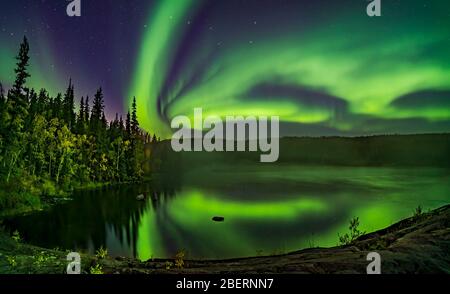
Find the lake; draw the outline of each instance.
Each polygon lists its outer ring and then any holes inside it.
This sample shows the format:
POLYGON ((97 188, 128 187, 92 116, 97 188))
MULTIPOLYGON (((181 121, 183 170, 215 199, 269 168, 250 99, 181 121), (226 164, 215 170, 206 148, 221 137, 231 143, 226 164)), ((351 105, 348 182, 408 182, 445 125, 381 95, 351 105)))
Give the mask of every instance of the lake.
POLYGON ((434 168, 322 167, 290 165, 261 165, 236 167, 231 166, 198 169, 182 176, 161 176, 148 183, 137 185, 112 186, 101 189, 74 193, 72 201, 66 201, 45 210, 5 220, 3 225, 12 230, 17 229, 26 242, 49 248, 56 248, 93 253, 101 246, 106 247, 111 256, 127 256, 141 259, 173 257, 179 250, 185 250, 187 258, 204 259, 217 259, 286 253, 290 251, 317 246, 325 247, 338 245, 338 235, 347 232, 349 219, 358 216, 361 224, 360 229, 368 232, 383 228, 413 214, 416 207, 420 204, 426 211, 450 203, 450 170, 434 168), (136 196, 143 193, 147 196, 146 201, 137 201, 136 196), (211 221, 214 216, 225 217, 223 222, 211 221))

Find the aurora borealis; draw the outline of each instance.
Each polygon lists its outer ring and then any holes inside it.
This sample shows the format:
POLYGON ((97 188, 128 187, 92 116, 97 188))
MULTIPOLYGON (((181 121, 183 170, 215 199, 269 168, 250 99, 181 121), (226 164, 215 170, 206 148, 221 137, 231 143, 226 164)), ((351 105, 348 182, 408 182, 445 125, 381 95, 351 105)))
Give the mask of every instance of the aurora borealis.
POLYGON ((96 87, 103 86, 109 118, 117 112, 125 112, 133 96, 137 98, 141 126, 165 138, 171 134, 170 121, 176 115, 192 115, 194 107, 202 107, 205 115, 280 115, 281 135, 315 136, 332 135, 361 135, 387 133, 425 133, 450 131, 450 3, 446 1, 402 0, 382 1, 382 17, 369 18, 366 14, 367 1, 359 0, 334 1, 242 0, 221 1, 181 0, 139 1, 83 1, 82 17, 70 18, 65 15, 66 1, 45 1, 19 0, 0 4, 0 80, 7 88, 13 80, 14 55, 24 33, 30 39, 32 55, 31 86, 38 88, 45 87, 52 93, 65 90, 70 76, 74 81, 77 95, 93 95, 96 87))

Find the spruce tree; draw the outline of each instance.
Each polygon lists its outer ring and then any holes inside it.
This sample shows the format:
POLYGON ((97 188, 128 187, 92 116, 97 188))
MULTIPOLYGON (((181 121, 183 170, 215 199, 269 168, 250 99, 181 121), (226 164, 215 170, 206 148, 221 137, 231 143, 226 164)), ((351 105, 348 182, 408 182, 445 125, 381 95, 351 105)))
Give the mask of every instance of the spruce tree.
POLYGON ((35 117, 38 113, 38 98, 36 92, 32 89, 29 96, 30 105, 29 108, 29 113, 27 121, 27 125, 26 129, 29 129, 35 117))
POLYGON ((6 121, 6 99, 4 94, 4 90, 2 85, 0 82, 0 160, 1 158, 3 149, 4 133, 6 121))
POLYGON ((84 115, 85 107, 84 102, 84 98, 82 95, 80 102, 79 113, 78 117, 79 121, 80 121, 84 122, 85 114, 84 115))
POLYGON ((29 46, 28 41, 25 36, 22 43, 21 43, 18 56, 16 58, 17 61, 15 71, 16 75, 16 79, 13 86, 12 91, 13 96, 22 97, 24 91, 26 80, 30 75, 27 70, 29 59, 29 46))
POLYGON ((133 100, 132 107, 131 128, 133 135, 137 135, 139 131, 139 123, 137 117, 137 112, 136 99, 134 96, 133 100))
POLYGON ((47 108, 49 103, 49 99, 47 91, 45 89, 41 89, 39 93, 37 104, 37 112, 41 114, 49 112, 47 108))
POLYGON ((22 130, 24 126, 24 122, 28 114, 28 103, 27 99, 25 86, 26 80, 30 75, 27 70, 29 59, 29 45, 26 37, 25 36, 22 43, 21 43, 18 56, 16 58, 17 61, 15 70, 16 78, 8 98, 10 118, 10 126, 12 138, 14 141, 14 136, 19 134, 22 130))
POLYGON ((104 112, 104 103, 102 89, 103 88, 99 88, 96 93, 94 97, 90 120, 91 126, 91 131, 97 136, 99 136, 102 128, 102 120, 104 112))
POLYGON ((90 111, 89 100, 89 96, 87 96, 85 101, 85 105, 84 114, 85 115, 84 120, 87 125, 89 124, 90 118, 90 111))
POLYGON ((76 122, 77 128, 77 132, 80 134, 84 133, 85 119, 85 112, 84 114, 85 108, 84 101, 84 97, 81 97, 80 103, 78 116, 76 122))
POLYGON ((104 108, 103 94, 101 88, 99 88, 96 93, 94 97, 93 103, 91 116, 91 120, 96 121, 94 120, 99 121, 101 120, 104 108))
POLYGON ((4 89, 2 83, 0 83, 0 106, 2 106, 6 103, 6 99, 4 95, 4 89))
POLYGON ((119 115, 120 114, 116 113, 115 120, 113 122, 113 127, 116 133, 118 134, 120 129, 119 120, 119 115))
POLYGON ((102 118, 101 120, 102 130, 106 130, 107 126, 108 126, 108 122, 107 120, 104 112, 102 112, 102 118))
POLYGON ((128 110, 126 118, 126 133, 129 139, 131 136, 131 120, 130 111, 128 110))
POLYGON ((121 114, 120 116, 119 123, 119 128, 120 126, 121 133, 123 133, 125 129, 124 124, 123 118, 121 114))
POLYGON ((52 103, 53 101, 51 109, 52 111, 52 118, 58 118, 60 121, 63 117, 63 104, 62 97, 61 93, 58 93, 56 97, 52 99, 52 103))
POLYGON ((74 109, 75 109, 74 102, 74 86, 72 85, 72 81, 70 78, 69 85, 64 96, 63 105, 63 119, 70 129, 72 129, 75 125, 75 117, 76 117, 74 109))
POLYGON ((114 123, 115 127, 118 127, 119 121, 119 114, 116 112, 114 123))
POLYGON ((8 119, 6 131, 4 135, 5 146, 7 146, 6 157, 8 169, 6 177, 6 182, 9 182, 10 177, 19 164, 19 158, 24 148, 25 133, 24 130, 25 124, 28 114, 28 103, 26 90, 25 86, 26 80, 30 75, 27 70, 29 59, 29 45, 26 37, 25 36, 20 46, 19 53, 16 59, 17 61, 15 70, 16 78, 12 88, 8 94, 7 103, 8 119))

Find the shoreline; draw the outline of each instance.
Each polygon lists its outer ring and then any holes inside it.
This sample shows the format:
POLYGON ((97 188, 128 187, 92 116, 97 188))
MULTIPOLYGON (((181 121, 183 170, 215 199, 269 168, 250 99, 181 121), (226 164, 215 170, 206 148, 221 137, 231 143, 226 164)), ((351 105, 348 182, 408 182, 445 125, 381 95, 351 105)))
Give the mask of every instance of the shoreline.
MULTIPOLYGON (((450 211, 450 204, 414 217, 404 219, 384 229, 363 235, 350 245, 327 248, 311 248, 280 255, 216 260, 155 259, 144 261, 121 257, 113 258, 109 257, 101 258, 87 254, 81 254, 82 273, 90 273, 98 264, 98 273, 113 274, 227 274, 283 273, 296 274, 304 273, 327 274, 331 273, 350 274, 366 274, 366 268, 369 263, 366 259, 368 252, 378 252, 381 256, 381 273, 450 273, 450 211)), ((67 264, 66 257, 68 251, 63 251, 56 249, 47 249, 15 241, 4 233, 0 231, 0 273, 34 273, 61 274, 65 273, 67 264)))
POLYGON ((3 211, 0 211, 0 223, 2 219, 3 219, 20 215, 24 215, 38 211, 42 211, 48 209, 53 206, 61 202, 73 200, 73 197, 75 192, 95 190, 113 186, 122 185, 126 185, 138 183, 139 184, 145 183, 152 180, 151 178, 147 178, 137 182, 129 181, 131 182, 112 182, 92 183, 86 184, 88 185, 74 187, 68 191, 61 191, 61 193, 56 195, 34 195, 40 198, 40 207, 34 207, 32 206, 7 209, 3 211))

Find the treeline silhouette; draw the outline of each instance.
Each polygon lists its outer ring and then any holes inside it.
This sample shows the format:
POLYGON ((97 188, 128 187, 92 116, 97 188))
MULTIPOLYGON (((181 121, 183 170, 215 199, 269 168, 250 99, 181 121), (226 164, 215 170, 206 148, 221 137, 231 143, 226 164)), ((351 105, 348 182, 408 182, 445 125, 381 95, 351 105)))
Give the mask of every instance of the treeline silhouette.
POLYGON ((263 166, 285 164, 314 165, 349 166, 422 167, 450 167, 450 133, 436 134, 394 135, 367 136, 363 137, 286 137, 280 139, 279 161, 272 163, 260 163, 260 152, 184 152, 176 153, 170 150, 170 141, 164 141, 158 145, 164 145, 169 152, 164 163, 167 169, 174 168, 174 161, 179 167, 178 172, 192 172, 195 168, 231 166, 235 171, 239 171, 239 165, 258 164, 263 166))
POLYGON ((131 111, 129 110, 125 119, 117 114, 115 120, 108 122, 104 112, 105 107, 102 89, 98 89, 92 100, 92 109, 89 97, 81 97, 78 112, 75 111, 75 88, 71 80, 65 93, 51 97, 44 88, 38 92, 27 87, 26 82, 30 75, 28 71, 29 61, 29 44, 25 36, 19 50, 15 71, 16 77, 11 89, 5 94, 0 83, 0 209, 39 206, 42 197, 60 195, 77 187, 94 186, 99 183, 121 183, 141 180, 144 174, 145 145, 157 142, 156 135, 151 136, 140 129, 137 114, 136 98, 134 98, 131 111))
POLYGON ((320 164, 354 166, 409 166, 450 167, 450 134, 418 134, 416 135, 390 135, 358 137, 354 138, 340 137, 316 138, 285 138, 280 141, 280 163, 289 162, 305 164, 320 164))

